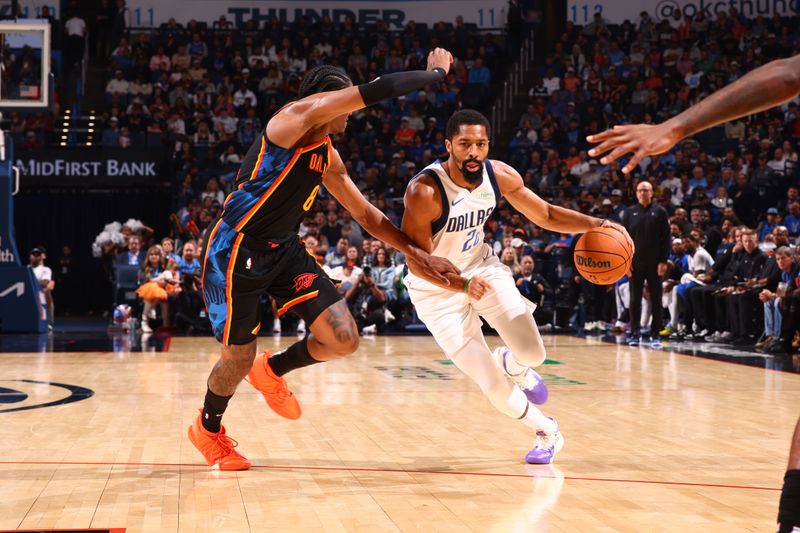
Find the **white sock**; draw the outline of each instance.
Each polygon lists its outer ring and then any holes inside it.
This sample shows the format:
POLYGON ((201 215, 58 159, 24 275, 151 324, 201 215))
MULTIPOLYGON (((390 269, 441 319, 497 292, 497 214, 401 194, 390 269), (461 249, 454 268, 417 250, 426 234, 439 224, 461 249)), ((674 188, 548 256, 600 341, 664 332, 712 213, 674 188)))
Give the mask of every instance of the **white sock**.
POLYGON ((527 396, 519 387, 512 384, 498 366, 482 336, 477 336, 469 339, 463 348, 449 357, 459 369, 476 382, 492 404, 496 409, 507 416, 519 420, 535 431, 541 430, 548 433, 554 432, 557 426, 552 420, 542 414, 538 408, 529 402, 527 396))
MULTIPOLYGON (((527 405, 527 411, 524 417, 518 419, 526 425, 530 427, 535 431, 541 430, 549 434, 555 432, 557 427, 556 423, 551 419, 546 416, 532 403, 528 402, 527 405)), ((520 394, 525 394, 517 388, 520 394)))

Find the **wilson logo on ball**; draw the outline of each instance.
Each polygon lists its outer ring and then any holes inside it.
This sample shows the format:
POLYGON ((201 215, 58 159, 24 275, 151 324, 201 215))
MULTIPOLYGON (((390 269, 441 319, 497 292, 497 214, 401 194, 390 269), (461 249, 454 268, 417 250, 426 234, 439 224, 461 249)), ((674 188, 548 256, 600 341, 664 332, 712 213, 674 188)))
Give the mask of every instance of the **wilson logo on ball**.
POLYGON ((597 269, 602 268, 610 268, 612 264, 611 261, 596 261, 590 257, 586 257, 581 255, 576 254, 575 259, 577 264, 582 267, 597 269))

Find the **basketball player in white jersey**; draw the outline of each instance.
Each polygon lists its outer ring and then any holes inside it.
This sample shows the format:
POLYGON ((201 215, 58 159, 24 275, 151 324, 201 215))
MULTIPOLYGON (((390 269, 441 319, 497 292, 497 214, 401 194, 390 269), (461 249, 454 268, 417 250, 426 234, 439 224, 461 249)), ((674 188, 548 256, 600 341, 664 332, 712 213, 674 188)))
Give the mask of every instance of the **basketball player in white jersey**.
POLYGON ((502 413, 520 420, 536 433, 535 445, 526 455, 527 463, 550 464, 565 442, 556 422, 542 413, 523 389, 544 386, 530 368, 540 366, 545 360, 545 349, 532 314, 535 306, 518 292, 511 273, 484 241, 484 226, 502 195, 518 211, 540 227, 557 232, 580 233, 602 225, 612 226, 630 240, 626 230, 619 225, 549 204, 525 187, 518 172, 503 162, 487 159, 489 148, 489 122, 483 115, 473 109, 455 112, 447 123, 445 145, 450 157, 444 162, 437 161, 427 167, 410 182, 405 194, 405 211, 402 223, 403 232, 423 250, 448 259, 461 270, 461 275, 449 274, 449 286, 423 273, 409 261, 410 274, 404 279, 418 314, 445 353, 458 367, 478 384, 491 402, 502 413), (482 334, 480 317, 484 318, 498 333, 506 346, 491 352, 482 334))

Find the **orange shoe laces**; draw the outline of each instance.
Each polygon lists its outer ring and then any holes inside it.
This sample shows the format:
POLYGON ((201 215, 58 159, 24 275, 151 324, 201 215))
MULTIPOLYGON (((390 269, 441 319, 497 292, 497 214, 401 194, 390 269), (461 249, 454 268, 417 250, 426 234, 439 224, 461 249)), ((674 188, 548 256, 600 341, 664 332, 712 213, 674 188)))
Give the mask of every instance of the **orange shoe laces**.
POLYGON ((234 448, 238 446, 238 442, 234 439, 224 434, 220 433, 216 439, 216 443, 221 449, 224 453, 224 455, 228 455, 234 451, 234 448))
POLYGON ((278 383, 277 388, 269 394, 282 402, 286 400, 291 394, 288 388, 288 385, 285 379, 280 379, 278 383))

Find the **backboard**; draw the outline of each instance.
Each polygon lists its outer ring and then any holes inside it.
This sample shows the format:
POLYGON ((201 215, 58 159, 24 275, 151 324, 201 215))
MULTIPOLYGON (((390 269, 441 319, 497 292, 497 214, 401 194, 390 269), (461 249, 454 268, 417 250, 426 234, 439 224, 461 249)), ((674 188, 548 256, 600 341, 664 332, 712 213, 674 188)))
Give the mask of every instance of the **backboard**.
POLYGON ((45 108, 50 107, 51 29, 47 21, 32 19, 17 19, 17 21, 0 21, 0 110, 7 108, 45 108))

